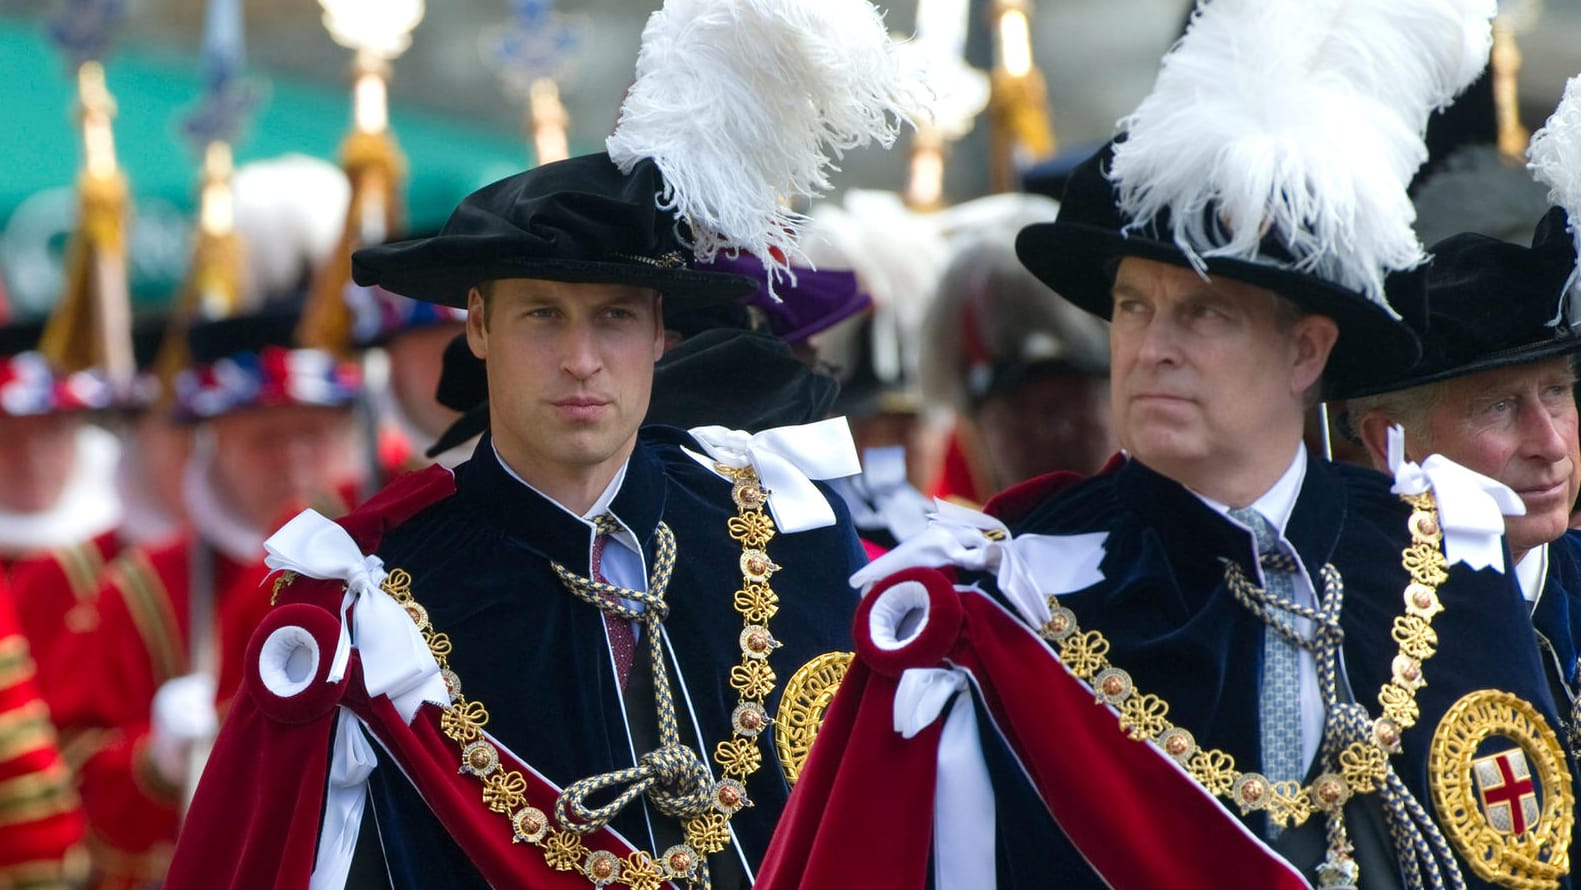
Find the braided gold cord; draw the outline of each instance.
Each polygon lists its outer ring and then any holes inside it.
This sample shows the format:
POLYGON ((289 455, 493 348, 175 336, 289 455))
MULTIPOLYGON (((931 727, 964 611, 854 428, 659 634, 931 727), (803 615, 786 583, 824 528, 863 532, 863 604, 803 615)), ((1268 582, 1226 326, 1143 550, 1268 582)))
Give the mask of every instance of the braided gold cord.
POLYGON ((554 870, 578 872, 595 887, 625 886, 635 890, 657 890, 671 880, 699 890, 711 890, 707 858, 730 845, 729 820, 741 808, 751 806, 744 783, 764 762, 758 739, 771 723, 764 703, 778 682, 767 656, 780 646, 767 625, 778 609, 778 598, 768 582, 778 567, 765 550, 777 531, 763 508, 768 498, 752 468, 715 467, 732 481, 737 514, 728 521, 727 531, 741 546, 742 582, 732 601, 742 618, 741 661, 730 669, 730 684, 740 698, 732 717, 732 737, 719 742, 712 753, 724 776, 715 782, 696 753, 681 745, 673 696, 662 651, 661 623, 669 612, 663 597, 677 556, 673 534, 663 522, 658 525, 655 563, 648 591, 634 591, 572 574, 557 564, 551 565, 569 592, 599 609, 642 624, 653 671, 661 748, 642 756, 635 767, 575 781, 561 793, 552 814, 526 804, 527 777, 520 771, 505 769, 494 744, 482 735, 490 716, 485 705, 464 698, 459 677, 449 668, 450 639, 430 626, 426 609, 413 598, 409 572, 393 568, 381 587, 411 615, 439 665, 453 701, 441 716, 441 729, 461 749, 461 772, 478 777, 483 805, 509 819, 514 841, 536 847, 554 870), (608 824, 623 807, 646 795, 658 811, 683 823, 686 841, 659 854, 638 850, 623 858, 606 850, 588 849, 582 837, 608 824), (590 795, 619 788, 611 802, 594 807, 590 795), (623 604, 622 598, 641 604, 641 611, 623 604))

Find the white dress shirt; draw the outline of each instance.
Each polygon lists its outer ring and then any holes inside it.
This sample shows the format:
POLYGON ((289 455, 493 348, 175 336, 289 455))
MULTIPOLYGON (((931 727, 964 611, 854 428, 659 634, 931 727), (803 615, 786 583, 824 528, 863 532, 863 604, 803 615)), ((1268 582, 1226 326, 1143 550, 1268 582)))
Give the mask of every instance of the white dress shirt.
MULTIPOLYGON (((609 537, 600 559, 600 573, 608 583, 632 590, 647 592, 647 579, 643 555, 637 538, 623 520, 615 516, 617 528, 609 537)), ((624 462, 604 490, 587 511, 579 515, 523 479, 499 454, 494 447, 494 455, 507 474, 520 483, 586 526, 588 533, 588 549, 590 566, 598 530, 592 519, 604 513, 615 515, 609 509, 624 480, 629 462, 624 462)), ((640 612, 644 607, 639 603, 623 599, 625 606, 640 612)), ((634 638, 640 640, 642 626, 633 621, 634 638)))

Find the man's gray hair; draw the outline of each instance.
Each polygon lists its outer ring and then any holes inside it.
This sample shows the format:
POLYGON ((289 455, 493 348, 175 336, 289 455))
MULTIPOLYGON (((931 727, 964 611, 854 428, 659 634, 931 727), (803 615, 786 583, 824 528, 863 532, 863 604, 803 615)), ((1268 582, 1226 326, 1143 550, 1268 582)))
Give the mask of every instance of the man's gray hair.
POLYGON ((1428 438, 1428 417, 1441 401, 1446 388, 1445 381, 1436 381, 1396 391, 1355 398, 1345 402, 1346 420, 1341 431, 1352 441, 1361 442, 1360 422, 1370 413, 1376 410, 1393 423, 1401 425, 1409 434, 1424 440, 1428 438))

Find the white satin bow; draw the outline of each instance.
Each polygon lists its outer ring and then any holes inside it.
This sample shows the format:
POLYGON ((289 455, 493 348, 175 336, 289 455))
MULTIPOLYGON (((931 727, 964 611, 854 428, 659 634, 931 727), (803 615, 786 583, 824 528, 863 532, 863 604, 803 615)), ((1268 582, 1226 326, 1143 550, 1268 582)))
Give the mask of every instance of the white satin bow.
POLYGON ((805 425, 780 427, 752 434, 719 426, 701 426, 688 431, 706 453, 707 458, 689 451, 693 458, 712 470, 714 461, 735 468, 753 466, 763 487, 769 491, 768 506, 778 529, 787 534, 829 526, 836 521, 834 510, 812 480, 827 480, 853 475, 862 470, 847 423, 843 416, 805 425))
POLYGON ((994 517, 938 499, 928 529, 905 541, 853 575, 849 582, 860 590, 905 568, 955 566, 973 571, 995 571, 998 588, 1029 624, 1040 628, 1051 616, 1046 597, 1082 589, 1104 579, 1100 568, 1107 532, 1060 536, 1026 534, 1011 538, 1008 527, 994 517))
POLYGON ((1421 494, 1431 488, 1437 505, 1439 526, 1443 530, 1445 555, 1449 564, 1463 562, 1474 569, 1490 567, 1501 573, 1505 570, 1501 538, 1505 530, 1504 516, 1524 516, 1524 504, 1515 492, 1496 480, 1464 467, 1439 454, 1431 454, 1419 465, 1404 458, 1404 429, 1396 424, 1388 431, 1388 461, 1395 481, 1390 491, 1402 495, 1421 494))
POLYGON ((846 499, 858 529, 879 528, 887 530, 898 541, 904 541, 925 530, 932 507, 931 500, 912 487, 907 479, 906 452, 903 446, 864 449, 862 456, 863 472, 849 483, 857 493, 854 504, 851 498, 846 499))
POLYGON ((271 569, 293 571, 310 578, 343 580, 348 588, 341 604, 341 631, 327 680, 335 683, 344 677, 353 639, 346 615, 355 602, 355 642, 361 657, 366 689, 370 696, 388 695, 408 723, 424 700, 446 707, 450 701, 434 657, 405 609, 379 587, 387 575, 378 556, 364 556, 344 529, 310 508, 297 515, 265 542, 266 564, 271 569))

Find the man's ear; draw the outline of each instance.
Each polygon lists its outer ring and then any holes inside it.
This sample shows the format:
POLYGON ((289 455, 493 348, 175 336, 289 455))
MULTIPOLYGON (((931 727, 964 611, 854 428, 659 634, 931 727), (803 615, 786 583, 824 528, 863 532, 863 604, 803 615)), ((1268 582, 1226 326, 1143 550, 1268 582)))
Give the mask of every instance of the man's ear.
POLYGON ((1360 438, 1369 455, 1374 468, 1382 472, 1388 473, 1388 430, 1396 422, 1378 408, 1367 412, 1359 421, 1355 418, 1351 418, 1352 428, 1360 438))
MULTIPOLYGON (((663 296, 661 292, 655 291, 654 307, 655 315, 655 336, 653 348, 653 361, 657 362, 668 349, 675 344, 671 342, 671 332, 667 331, 664 325, 664 317, 663 296)), ((681 338, 677 334, 676 343, 681 338)))
POLYGON ((468 344, 475 357, 486 360, 486 310, 484 298, 476 286, 469 290, 467 298, 467 308, 466 333, 468 344))
POLYGON ((1312 314, 1300 318, 1292 327, 1290 333, 1295 345, 1293 391, 1297 394, 1304 394, 1320 379, 1339 334, 1337 323, 1327 316, 1312 314))

